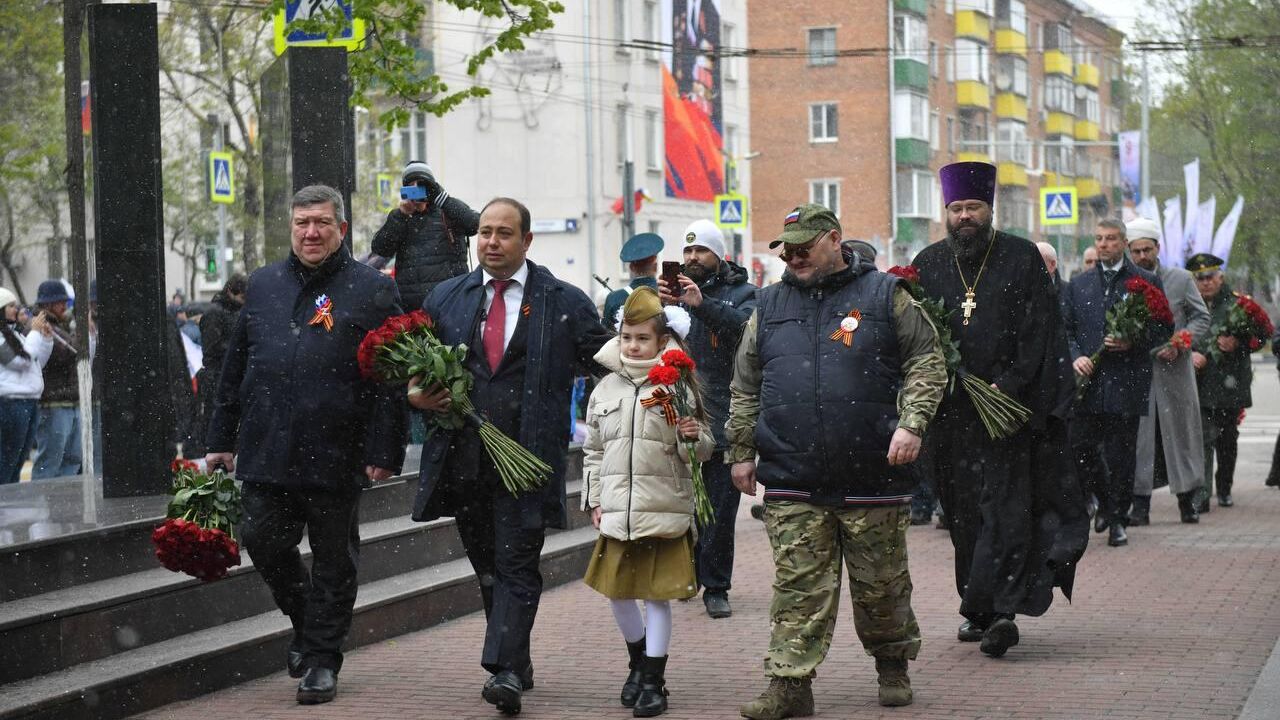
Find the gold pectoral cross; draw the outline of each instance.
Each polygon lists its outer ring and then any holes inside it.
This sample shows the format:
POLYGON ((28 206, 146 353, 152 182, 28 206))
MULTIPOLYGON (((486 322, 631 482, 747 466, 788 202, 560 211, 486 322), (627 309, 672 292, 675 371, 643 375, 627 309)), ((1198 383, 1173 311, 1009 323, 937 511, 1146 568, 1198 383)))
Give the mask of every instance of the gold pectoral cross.
POLYGON ((963 325, 968 326, 972 313, 976 308, 976 303, 974 299, 975 295, 974 290, 970 290, 965 293, 965 300, 960 306, 963 311, 963 325))

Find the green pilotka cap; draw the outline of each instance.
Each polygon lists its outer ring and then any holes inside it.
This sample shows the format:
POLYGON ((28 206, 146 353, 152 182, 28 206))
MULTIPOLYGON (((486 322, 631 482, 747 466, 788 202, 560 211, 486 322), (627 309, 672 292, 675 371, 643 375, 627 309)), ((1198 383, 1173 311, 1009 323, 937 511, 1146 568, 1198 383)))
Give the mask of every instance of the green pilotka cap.
POLYGON ((768 245, 771 250, 782 244, 801 245, 811 242, 824 232, 841 230, 840 223, 832 211, 823 205, 812 203, 808 203, 794 208, 785 218, 782 234, 768 245))

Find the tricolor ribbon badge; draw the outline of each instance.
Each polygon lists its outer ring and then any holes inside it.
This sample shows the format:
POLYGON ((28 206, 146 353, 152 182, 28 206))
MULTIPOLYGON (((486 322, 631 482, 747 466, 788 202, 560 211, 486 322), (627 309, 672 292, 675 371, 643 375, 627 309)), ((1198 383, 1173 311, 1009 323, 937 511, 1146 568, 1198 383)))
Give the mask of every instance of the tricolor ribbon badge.
POLYGON ((801 214, 799 210, 795 210, 789 214, 784 218, 784 226, 787 225, 798 222, 801 214))
POLYGON ((668 392, 663 388, 660 387, 655 389, 649 398, 641 399, 640 404, 646 409, 656 406, 660 406, 667 424, 673 426, 677 424, 677 414, 674 405, 674 396, 668 392))
POLYGON ((312 326, 317 325, 323 325, 326 331, 332 331, 333 326, 332 307, 332 301, 327 295, 323 294, 316 298, 315 303, 316 309, 314 314, 308 324, 312 326))
POLYGON ((531 312, 531 304, 524 304, 521 308, 521 314, 526 317, 530 316, 531 312))
POLYGON ((847 347, 851 346, 853 335, 860 325, 862 316, 859 310, 855 308, 848 313, 840 322, 839 327, 829 336, 831 340, 842 342, 847 347))

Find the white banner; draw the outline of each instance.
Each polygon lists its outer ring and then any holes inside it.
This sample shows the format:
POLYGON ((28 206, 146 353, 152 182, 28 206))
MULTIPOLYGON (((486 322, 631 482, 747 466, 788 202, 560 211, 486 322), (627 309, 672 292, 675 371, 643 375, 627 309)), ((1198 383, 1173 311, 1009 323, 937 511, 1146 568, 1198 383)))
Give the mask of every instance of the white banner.
POLYGON ((1153 220, 1159 226, 1161 222, 1161 218, 1156 198, 1153 195, 1140 202, 1135 209, 1135 216, 1153 220))
POLYGON ((1199 205, 1195 221, 1196 227, 1191 253, 1206 253, 1211 252, 1213 244, 1213 232, 1215 223, 1216 205, 1216 196, 1212 196, 1199 205))
POLYGON ((1238 196, 1230 211, 1219 226, 1214 236, 1211 253, 1223 259, 1225 264, 1229 259, 1244 202, 1243 196, 1238 196))
POLYGON ((1187 256, 1195 251, 1190 250, 1194 243, 1197 226, 1197 217, 1199 206, 1199 185, 1200 173, 1199 158, 1183 167, 1187 194, 1186 201, 1186 213, 1182 220, 1184 232, 1182 245, 1187 256))
POLYGON ((1181 212, 1181 199, 1178 195, 1165 201, 1164 214, 1164 240, 1161 245, 1160 260, 1162 265, 1182 268, 1185 264, 1185 254, 1181 239, 1183 235, 1181 212))

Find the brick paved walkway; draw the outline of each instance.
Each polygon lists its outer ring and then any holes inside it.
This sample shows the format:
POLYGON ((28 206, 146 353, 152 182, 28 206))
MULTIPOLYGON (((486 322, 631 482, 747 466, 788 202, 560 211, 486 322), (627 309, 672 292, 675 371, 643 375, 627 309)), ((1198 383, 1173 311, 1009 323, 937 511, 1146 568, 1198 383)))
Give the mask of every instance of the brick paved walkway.
MULTIPOLYGON (((1236 718, 1280 634, 1280 492, 1262 487, 1270 442, 1243 445, 1235 509, 1215 508, 1198 527, 1178 524, 1173 497, 1157 493, 1151 527, 1133 529, 1129 548, 1110 549, 1095 535, 1079 572, 1074 605, 1059 599, 1045 617, 1021 619, 1022 643, 1001 660, 985 659, 974 645, 955 642, 957 602, 951 572, 951 549, 945 533, 929 527, 912 528, 909 538, 916 607, 925 640, 920 659, 911 666, 917 702, 908 708, 884 709, 877 706, 873 662, 858 649, 846 601, 833 650, 814 685, 819 716, 831 718, 1236 718)), ((223 717, 259 720, 351 718, 386 719, 500 717, 478 696, 485 674, 477 662, 484 624, 477 615, 350 653, 336 703, 307 709, 293 704, 295 682, 282 673, 147 714, 149 718, 223 717)), ((697 602, 677 605, 670 675, 672 718, 729 718, 763 686, 760 657, 766 643, 771 564, 762 525, 748 517, 744 503, 731 619, 711 622, 697 602)), ((625 669, 625 653, 604 600, 576 582, 545 594, 533 641, 538 686, 525 696, 524 719, 630 717, 614 700, 625 669)))

